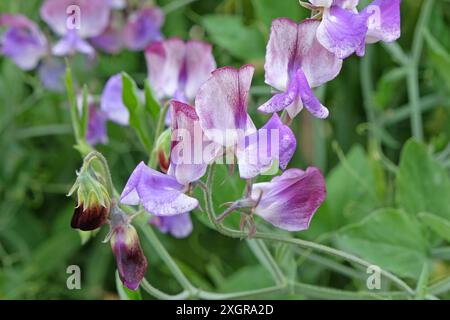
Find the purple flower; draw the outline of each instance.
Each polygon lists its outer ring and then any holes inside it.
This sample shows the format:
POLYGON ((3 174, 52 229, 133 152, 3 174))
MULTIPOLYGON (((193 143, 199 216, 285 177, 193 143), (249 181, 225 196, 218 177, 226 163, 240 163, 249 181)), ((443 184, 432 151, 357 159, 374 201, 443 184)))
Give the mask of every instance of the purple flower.
POLYGON ((48 58, 44 59, 41 63, 38 68, 38 74, 41 81, 45 88, 56 92, 60 92, 64 91, 64 86, 63 77, 65 73, 66 67, 64 63, 60 59, 54 58, 48 58))
POLYGON ((117 74, 109 78, 103 90, 101 97, 101 111, 105 114, 107 118, 114 122, 125 126, 129 124, 129 111, 123 103, 122 98, 122 78, 121 74, 117 74))
POLYGON ((89 43, 85 39, 100 35, 108 25, 111 7, 110 0, 46 0, 42 6, 40 13, 43 20, 62 38, 53 48, 54 55, 66 55, 81 52, 93 58, 95 51, 89 43))
MULTIPOLYGON (((88 96, 88 122, 86 136, 87 143, 92 146, 94 146, 97 144, 106 144, 108 141, 107 130, 106 125, 107 117, 93 100, 91 96, 88 96)), ((78 107, 80 114, 82 110, 82 98, 81 95, 78 99, 78 107)))
POLYGON ((129 50, 139 51, 144 49, 149 44, 163 39, 160 29, 164 22, 164 15, 161 9, 154 7, 149 8, 145 8, 135 13, 131 14, 123 30, 123 39, 126 46, 129 50))
POLYGON ((171 216, 189 212, 198 206, 198 200, 184 194, 187 190, 186 186, 178 183, 176 179, 170 175, 164 174, 150 168, 141 162, 132 173, 121 195, 121 203, 131 205, 135 205, 142 204, 148 212, 158 216, 171 216))
POLYGON ((181 215, 160 217, 155 216, 150 219, 150 224, 157 226, 162 233, 167 233, 171 234, 174 238, 185 238, 191 234, 193 229, 192 221, 189 213, 179 214, 181 215))
POLYGON ((177 101, 171 101, 171 118, 172 130, 170 164, 168 174, 174 176, 180 184, 187 185, 192 182, 200 179, 205 173, 208 165, 213 159, 219 155, 221 147, 205 138, 199 123, 199 119, 194 107, 188 105, 177 101))
POLYGON ((216 65, 212 52, 212 48, 209 44, 199 41, 193 40, 186 42, 176 38, 172 38, 167 40, 153 43, 146 48, 145 52, 147 63, 149 79, 151 85, 159 99, 168 98, 173 98, 184 103, 188 103, 194 99, 200 86, 210 77, 211 72, 215 69, 216 65))
POLYGON ((330 112, 314 95, 312 88, 319 86, 335 78, 341 70, 342 60, 337 58, 320 44, 315 36, 321 22, 314 20, 306 20, 299 24, 285 18, 273 20, 266 56, 265 67, 265 82, 278 90, 283 92, 273 96, 268 102, 260 106, 258 110, 268 113, 281 111, 286 108, 291 118, 298 114, 304 106, 310 113, 319 118, 326 118, 330 112))
POLYGON ((118 270, 120 278, 126 287, 132 290, 136 290, 144 276, 148 265, 147 260, 144 254, 139 241, 138 235, 135 229, 130 223, 129 217, 117 208, 113 208, 111 212, 111 224, 110 239, 112 250, 115 256, 118 270))
POLYGON ((1 39, 1 53, 11 58, 18 67, 24 70, 32 70, 37 66, 41 58, 47 54, 47 40, 36 24, 24 16, 20 15, 10 15, 4 14, 0 16, 0 26, 6 26, 8 27, 1 39))
POLYGON ((254 212, 262 218, 277 227, 289 231, 298 231, 307 229, 314 214, 326 198, 326 190, 325 181, 320 171, 316 168, 310 167, 305 171, 298 169, 288 169, 280 176, 274 178, 269 182, 253 184, 251 198, 257 205, 254 212))
POLYGON ((364 55, 365 49, 365 43, 373 43, 379 41, 392 42, 400 37, 400 0, 375 0, 369 6, 359 13, 356 8, 359 2, 358 0, 335 0, 331 1, 319 0, 310 0, 314 7, 322 7, 323 13, 323 17, 317 32, 317 39, 326 49, 333 53, 339 58, 344 59, 356 52, 360 56, 364 55))
POLYGON ((100 35, 90 38, 90 42, 97 48, 107 53, 111 54, 115 54, 121 51, 123 45, 122 40, 122 34, 118 28, 120 27, 114 25, 111 23, 100 35))
POLYGON ((108 0, 109 2, 110 7, 114 9, 124 9, 126 6, 126 0, 108 0))

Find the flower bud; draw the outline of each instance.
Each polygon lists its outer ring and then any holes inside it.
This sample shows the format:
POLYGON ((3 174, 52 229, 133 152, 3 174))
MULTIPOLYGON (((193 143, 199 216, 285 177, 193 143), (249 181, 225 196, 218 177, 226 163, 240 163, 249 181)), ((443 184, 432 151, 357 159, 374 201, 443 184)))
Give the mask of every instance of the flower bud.
POLYGON ((167 173, 169 166, 169 159, 171 144, 171 130, 167 128, 158 138, 156 144, 156 150, 158 158, 159 166, 162 172, 167 173))
POLYGON ((136 290, 139 286, 140 282, 144 276, 147 269, 147 260, 140 245, 138 235, 134 227, 129 222, 129 217, 118 208, 114 208, 113 210, 111 222, 111 246, 115 256, 120 278, 125 286, 131 290, 136 290))
POLYGON ((71 222, 71 227, 85 231, 89 231, 97 229, 107 222, 107 219, 109 214, 111 203, 110 197, 104 185, 94 176, 88 171, 85 170, 79 173, 76 181, 69 193, 69 196, 76 191, 78 200, 71 222))

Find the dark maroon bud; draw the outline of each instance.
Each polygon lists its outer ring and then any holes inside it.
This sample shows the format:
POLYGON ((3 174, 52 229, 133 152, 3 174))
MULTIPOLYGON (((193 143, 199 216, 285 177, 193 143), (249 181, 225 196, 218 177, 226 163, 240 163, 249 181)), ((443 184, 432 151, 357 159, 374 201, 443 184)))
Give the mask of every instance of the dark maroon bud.
POLYGON ((71 227, 77 229, 84 231, 91 231, 96 229, 100 227, 107 222, 108 215, 109 213, 109 209, 100 205, 94 205, 88 208, 84 208, 83 204, 82 204, 75 208, 73 216, 71 222, 71 227))

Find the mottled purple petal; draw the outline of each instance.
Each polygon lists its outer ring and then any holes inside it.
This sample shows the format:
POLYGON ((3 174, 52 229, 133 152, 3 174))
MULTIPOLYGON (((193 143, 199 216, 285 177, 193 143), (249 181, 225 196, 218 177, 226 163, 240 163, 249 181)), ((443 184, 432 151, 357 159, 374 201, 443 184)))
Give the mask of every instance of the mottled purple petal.
POLYGON ((185 44, 181 39, 173 38, 164 41, 152 43, 146 48, 145 53, 147 64, 149 81, 154 91, 159 99, 166 97, 174 97, 179 87, 179 81, 182 68, 184 63, 185 51, 185 44))
POLYGON ((175 177, 180 184, 186 185, 201 178, 205 173, 207 168, 207 164, 203 158, 203 154, 204 144, 202 131, 198 121, 199 119, 195 111, 194 107, 188 105, 177 101, 171 101, 171 108, 172 134, 172 140, 170 161, 169 174, 175 177))
POLYGON ((323 18, 317 31, 317 39, 325 48, 336 55, 339 59, 345 59, 351 55, 365 42, 365 38, 367 31, 367 14, 361 13, 360 15, 349 10, 346 10, 338 6, 333 6, 329 9, 324 10, 323 18))
POLYGON ((149 220, 151 224, 157 226, 162 233, 169 233, 174 237, 179 239, 188 237, 192 233, 193 227, 191 218, 189 213, 185 213, 173 216, 161 217, 153 217, 149 220))
POLYGON ((32 70, 37 66, 40 60, 47 52, 47 40, 36 24, 35 24, 24 16, 16 15, 17 16, 3 14, 5 15, 0 15, 0 26, 8 26, 8 27, 1 40, 1 53, 12 59, 17 66, 24 70, 32 70))
POLYGON ((80 38, 87 38, 99 35, 105 30, 108 25, 111 7, 110 6, 109 0, 46 0, 42 6, 40 13, 42 18, 53 30, 56 33, 63 36, 70 30, 76 30, 76 32, 80 38), (74 18, 76 19, 80 19, 80 27, 77 31, 73 25, 68 24, 67 22, 74 18), (76 13, 75 11, 71 11, 67 12, 69 8, 74 5, 80 7, 80 17, 74 17, 76 13))
POLYGON ((392 42, 396 40, 400 37, 401 30, 400 23, 400 0, 375 0, 363 11, 370 16, 368 20, 368 30, 366 40, 366 42, 371 43, 378 42, 376 41, 392 42))
POLYGON ((301 69, 298 69, 296 76, 296 80, 298 84, 298 90, 303 106, 314 116, 318 118, 323 119, 328 117, 329 113, 328 109, 320 103, 320 102, 314 94, 308 83, 308 81, 305 75, 301 69))
POLYGON ((140 245, 139 239, 136 231, 131 224, 117 226, 114 230, 111 239, 111 246, 115 256, 120 278, 126 287, 132 290, 136 290, 144 276, 147 269, 147 260, 140 245))
POLYGON ((204 83, 200 88, 196 97, 195 106, 200 120, 200 124, 206 135, 209 139, 224 146, 230 146, 236 144, 242 137, 242 133, 246 133, 249 129, 249 118, 247 112, 248 97, 252 78, 254 71, 254 67, 250 65, 246 65, 239 69, 228 67, 219 68, 213 72, 211 78, 204 83))
POLYGON ((161 173, 150 168, 141 162, 132 173, 121 195, 121 203, 135 205, 140 202, 148 212, 156 215, 165 216, 175 215, 191 211, 198 206, 198 201, 184 194, 185 187, 177 182, 174 177, 161 173))
POLYGON ((143 9, 131 15, 127 23, 124 28, 123 35, 125 45, 128 49, 138 51, 143 50, 146 46, 152 42, 162 40, 162 35, 160 29, 164 21, 164 13, 157 7, 143 9))
POLYGON ((111 24, 103 33, 95 37, 90 38, 90 42, 97 48, 107 53, 111 54, 115 54, 119 52, 122 48, 122 33, 113 26, 111 24))
POLYGON ((184 85, 185 96, 189 101, 193 101, 200 86, 211 76, 211 72, 216 69, 216 63, 213 55, 212 54, 212 48, 210 44, 201 41, 191 40, 186 43, 185 65, 186 67, 186 79, 184 85))
POLYGON ((61 56, 72 55, 78 52, 87 55, 92 60, 95 56, 95 49, 86 41, 79 37, 77 33, 73 30, 71 30, 55 44, 52 49, 52 53, 56 56, 61 56))
POLYGON ((102 93, 101 100, 101 109, 110 120, 115 122, 121 125, 129 125, 129 114, 128 110, 125 106, 122 101, 122 78, 121 73, 113 76, 108 80, 102 93))
POLYGON ((280 176, 276 177, 270 182, 254 184, 252 191, 252 198, 256 201, 262 193, 261 200, 255 209, 255 213, 278 228, 290 231, 298 231, 307 229, 314 214, 326 198, 326 190, 325 181, 320 171, 316 168, 309 167, 305 172, 299 169, 288 169, 280 176))

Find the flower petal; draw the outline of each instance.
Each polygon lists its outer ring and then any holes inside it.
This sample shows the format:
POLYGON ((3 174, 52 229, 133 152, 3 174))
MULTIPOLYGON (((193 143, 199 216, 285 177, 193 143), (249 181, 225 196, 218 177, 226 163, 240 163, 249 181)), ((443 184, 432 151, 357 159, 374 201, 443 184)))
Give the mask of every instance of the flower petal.
POLYGON ((145 8, 131 15, 127 23, 124 28, 123 35, 124 42, 127 48, 131 50, 138 51, 143 50, 146 46, 152 42, 162 40, 162 35, 160 29, 164 21, 164 15, 161 9, 154 7, 145 8))
POLYGON ((339 59, 345 59, 354 53, 360 46, 364 44, 367 31, 367 14, 362 13, 358 14, 342 8, 338 6, 332 6, 331 8, 324 11, 323 19, 317 31, 317 39, 325 48, 336 55, 339 59))
POLYGON ((114 26, 110 25, 104 31, 103 33, 97 36, 90 38, 91 43, 97 48, 107 53, 111 54, 115 54, 119 52, 122 48, 122 36, 120 32, 114 26))
POLYGON ((89 107, 88 125, 87 128, 86 139, 89 145, 94 146, 97 144, 107 144, 108 140, 106 125, 106 117, 100 109, 94 104, 90 104, 89 107))
POLYGON ((216 69, 216 63, 213 55, 212 54, 212 48, 210 44, 200 41, 192 40, 187 42, 186 47, 185 66, 185 95, 188 101, 193 101, 199 88, 210 76, 212 71, 216 69))
POLYGON ((252 78, 254 71, 254 67, 250 65, 246 65, 239 69, 228 67, 219 68, 213 72, 211 77, 200 88, 196 97, 195 106, 200 120, 200 124, 206 135, 209 139, 223 146, 230 146, 236 144, 245 134, 249 129, 250 124, 247 112, 248 97, 252 78))
POLYGON ((122 101, 122 77, 120 73, 111 77, 107 82, 103 90, 101 98, 101 110, 106 114, 107 118, 121 125, 125 126, 129 124, 129 111, 125 106, 122 101))
POLYGON ((162 233, 169 233, 174 237, 179 239, 188 237, 192 233, 193 227, 191 218, 189 213, 183 213, 183 214, 172 216, 162 217, 155 217, 151 218, 150 223, 153 225, 157 226, 162 233))
POLYGON ((66 71, 66 67, 62 60, 55 58, 48 58, 43 60, 38 69, 38 74, 41 81, 44 87, 52 91, 59 92, 65 91, 64 90, 63 77, 66 71))
POLYGON ((111 7, 110 6, 109 0, 46 0, 42 6, 40 12, 42 18, 53 30, 53 31, 62 36, 66 34, 69 30, 76 30, 76 33, 82 38, 87 38, 99 35, 105 30, 108 25, 111 7), (77 19, 79 20, 79 30, 74 28, 67 23, 77 19), (73 6, 79 6, 79 12, 77 12, 73 6), (72 29, 67 27, 72 27, 72 29))
POLYGON ((185 53, 186 49, 185 44, 181 39, 173 38, 164 41, 152 43, 146 48, 145 53, 147 64, 149 81, 159 99, 166 97, 173 98, 179 87, 179 80, 184 61, 185 53))
POLYGON ((298 231, 307 229, 314 214, 323 202, 326 196, 325 180, 318 169, 309 167, 305 172, 299 169, 291 169, 287 170, 280 176, 273 179, 268 183, 253 184, 252 197, 256 202, 262 191, 262 196, 259 203, 255 209, 255 213, 278 228, 290 231, 298 231))
POLYGON ((318 7, 323 7, 328 8, 332 5, 333 1, 334 0, 309 0, 309 1, 313 6, 318 7))
POLYGON ((63 56, 72 55, 78 52, 85 54, 92 60, 95 56, 95 49, 86 41, 79 37, 77 33, 73 30, 69 30, 66 35, 62 38, 54 45, 52 49, 52 53, 57 56, 63 56))
POLYGON ((378 42, 376 41, 392 42, 396 40, 400 37, 401 30, 400 23, 400 0, 375 0, 363 11, 370 16, 368 20, 368 29, 366 42, 371 43, 378 42))
POLYGON ((303 106, 314 116, 321 119, 324 119, 328 117, 329 113, 328 109, 320 103, 320 102, 314 94, 309 85, 307 79, 305 75, 301 69, 298 69, 296 76, 296 80, 298 84, 298 92, 302 102, 303 106))

